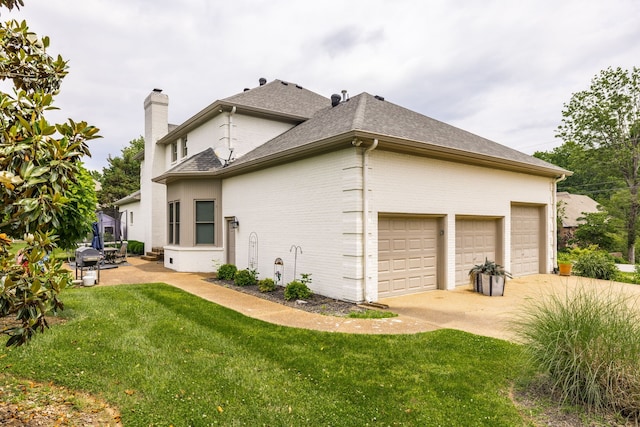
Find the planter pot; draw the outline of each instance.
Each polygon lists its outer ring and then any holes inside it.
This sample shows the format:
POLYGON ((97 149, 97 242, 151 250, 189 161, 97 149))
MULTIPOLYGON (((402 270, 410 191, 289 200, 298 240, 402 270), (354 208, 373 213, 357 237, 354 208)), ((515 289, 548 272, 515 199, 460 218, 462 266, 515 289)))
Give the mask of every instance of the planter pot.
POLYGON ((484 295, 491 296, 504 296, 505 280, 505 276, 500 276, 481 274, 481 291, 484 295))
POLYGON ((570 263, 560 263, 562 264, 558 264, 559 270, 559 275, 562 276, 570 276, 572 271, 572 264, 570 263))

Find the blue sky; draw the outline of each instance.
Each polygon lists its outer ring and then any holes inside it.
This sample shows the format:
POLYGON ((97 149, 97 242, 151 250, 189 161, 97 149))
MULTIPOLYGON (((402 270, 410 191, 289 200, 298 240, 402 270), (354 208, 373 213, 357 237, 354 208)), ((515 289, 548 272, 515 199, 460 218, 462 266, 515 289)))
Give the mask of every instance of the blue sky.
POLYGON ((490 1, 462 0, 326 0, 315 2, 284 0, 172 0, 27 0, 21 11, 2 12, 1 19, 26 19, 32 31, 51 38, 50 54, 61 54, 71 65, 56 104, 62 109, 49 117, 51 121, 85 120, 101 129, 102 139, 90 142, 93 157, 85 162, 90 169, 102 170, 108 156, 119 156, 122 148, 144 132, 143 100, 153 88, 161 88, 169 97, 169 122, 179 124, 212 102, 257 85, 260 77, 294 82, 327 97, 344 89, 352 96, 364 91, 529 154, 537 150, 549 150, 562 143, 555 135, 563 106, 575 92, 587 89, 592 78, 603 68, 640 66, 640 25, 640 2, 633 0, 552 0, 490 1))

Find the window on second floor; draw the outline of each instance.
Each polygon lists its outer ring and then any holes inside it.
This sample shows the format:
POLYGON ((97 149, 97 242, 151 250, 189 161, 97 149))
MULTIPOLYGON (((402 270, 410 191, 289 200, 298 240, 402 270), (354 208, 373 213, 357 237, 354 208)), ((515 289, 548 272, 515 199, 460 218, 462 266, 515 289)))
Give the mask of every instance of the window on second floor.
POLYGON ((187 135, 186 135, 181 139, 182 144, 181 151, 182 149, 181 156, 183 158, 187 157, 188 152, 187 143, 187 135))
POLYGON ((171 162, 173 163, 177 161, 178 157, 178 147, 177 142, 175 142, 171 144, 171 162))

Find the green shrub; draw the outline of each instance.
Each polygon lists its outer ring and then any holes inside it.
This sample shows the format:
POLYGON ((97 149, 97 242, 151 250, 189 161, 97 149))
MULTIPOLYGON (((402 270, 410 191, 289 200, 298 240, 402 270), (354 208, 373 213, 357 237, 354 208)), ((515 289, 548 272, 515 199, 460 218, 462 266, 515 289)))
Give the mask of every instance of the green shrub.
POLYGON ((579 289, 574 295, 554 296, 532 302, 515 326, 515 331, 523 342, 525 350, 535 365, 548 375, 554 392, 559 394, 563 403, 580 404, 590 410, 610 409, 630 417, 640 417, 640 320, 637 301, 621 294, 603 293, 595 289, 579 289))
POLYGON ((614 280, 619 271, 615 264, 615 259, 609 254, 602 250, 597 250, 589 249, 580 251, 574 264, 573 269, 574 274, 580 276, 606 280, 614 280))
POLYGON ((128 253, 137 255, 141 255, 144 254, 144 242, 142 242, 134 240, 128 240, 127 249, 128 253))
POLYGON ((243 269, 245 270, 240 270, 235 273, 234 277, 234 281, 235 285, 240 286, 248 286, 255 285, 257 281, 257 274, 255 270, 243 269))
POLYGON ((231 264, 223 264, 218 268, 217 273, 217 278, 221 280, 233 280, 235 275, 237 271, 237 267, 235 265, 231 264))
POLYGON ((305 299, 310 298, 313 294, 312 292, 306 284, 299 281, 294 280, 288 284, 285 288, 284 293, 284 298, 288 301, 294 299, 305 299))
POLYGON ((258 288, 260 292, 271 292, 275 290, 276 289, 276 285, 273 279, 269 278, 266 278, 259 281, 258 282, 258 288))

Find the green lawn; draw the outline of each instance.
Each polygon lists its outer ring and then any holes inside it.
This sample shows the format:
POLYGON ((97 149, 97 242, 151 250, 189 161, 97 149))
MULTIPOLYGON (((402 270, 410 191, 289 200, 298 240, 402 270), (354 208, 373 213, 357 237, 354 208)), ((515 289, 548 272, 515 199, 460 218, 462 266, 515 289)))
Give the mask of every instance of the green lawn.
POLYGON ((3 373, 87 391, 104 399, 120 409, 124 426, 290 425, 333 426, 399 425, 410 426, 526 426, 508 397, 508 387, 521 375, 522 357, 518 347, 507 342, 452 330, 400 336, 353 335, 302 330, 273 325, 249 318, 164 284, 150 284, 74 289, 64 291, 66 323, 55 326, 22 348, 1 350, 3 373))

